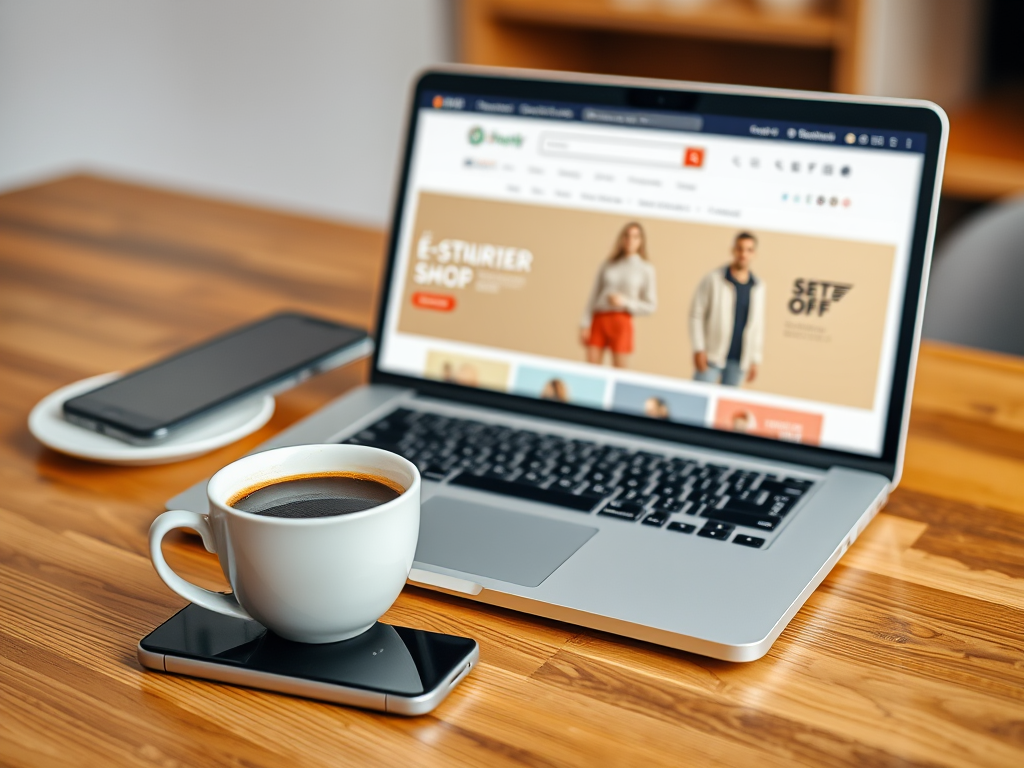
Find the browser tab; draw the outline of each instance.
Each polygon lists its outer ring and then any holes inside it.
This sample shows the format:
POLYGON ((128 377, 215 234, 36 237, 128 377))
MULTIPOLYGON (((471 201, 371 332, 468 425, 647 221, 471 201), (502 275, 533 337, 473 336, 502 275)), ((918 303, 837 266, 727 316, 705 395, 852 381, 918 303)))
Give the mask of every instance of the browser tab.
POLYGON ((478 99, 475 102, 475 107, 477 111, 487 113, 505 114, 512 115, 515 111, 515 105, 510 102, 503 102, 478 99))
POLYGON ((533 117, 539 117, 572 120, 577 116, 573 109, 549 105, 537 104, 519 103, 519 114, 524 116, 533 117))
POLYGON ((833 131, 811 130, 800 128, 797 132, 798 139, 804 141, 810 141, 828 143, 835 143, 837 139, 837 134, 833 131))

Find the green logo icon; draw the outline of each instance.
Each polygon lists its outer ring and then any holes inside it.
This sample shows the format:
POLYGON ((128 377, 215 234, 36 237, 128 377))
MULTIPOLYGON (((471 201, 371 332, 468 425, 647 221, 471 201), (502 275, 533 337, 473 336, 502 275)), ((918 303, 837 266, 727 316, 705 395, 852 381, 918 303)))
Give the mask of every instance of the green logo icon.
POLYGON ((479 145, 484 141, 485 135, 483 129, 478 126, 472 128, 469 133, 468 138, 471 145, 479 145))

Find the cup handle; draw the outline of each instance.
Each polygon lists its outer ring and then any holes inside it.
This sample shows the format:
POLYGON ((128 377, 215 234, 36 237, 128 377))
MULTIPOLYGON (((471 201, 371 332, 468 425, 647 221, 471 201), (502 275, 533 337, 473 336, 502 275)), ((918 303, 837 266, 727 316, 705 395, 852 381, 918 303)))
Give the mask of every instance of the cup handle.
POLYGON ((207 517, 189 510, 175 510, 163 513, 154 520, 149 532, 149 539, 151 559, 158 574, 170 589, 187 600, 211 611, 246 620, 252 620, 248 613, 242 609, 234 595, 215 592, 197 586, 183 579, 172 570, 164 558, 162 551, 162 539, 172 530, 179 528, 189 528, 199 533, 207 550, 216 553, 215 539, 207 517))

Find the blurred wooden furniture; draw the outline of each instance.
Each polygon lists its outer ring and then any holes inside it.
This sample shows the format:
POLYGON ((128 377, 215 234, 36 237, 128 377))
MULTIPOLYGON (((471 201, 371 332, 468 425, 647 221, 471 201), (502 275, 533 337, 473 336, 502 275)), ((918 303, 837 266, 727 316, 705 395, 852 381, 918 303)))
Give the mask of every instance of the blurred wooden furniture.
POLYGON ((552 69, 624 75, 852 92, 858 92, 858 40, 862 0, 838 0, 814 8, 810 13, 783 14, 766 12, 752 0, 707 0, 692 7, 669 0, 463 0, 461 22, 462 56, 467 63, 552 69))
MULTIPOLYGON (((279 397, 277 414, 267 428, 237 444, 183 464, 131 469, 92 465, 46 451, 29 436, 25 421, 32 404, 55 387, 90 374, 137 365, 279 307, 299 307, 355 323, 370 323, 384 244, 383 233, 214 202, 86 177, 73 177, 0 197, 0 766, 169 765, 471 765, 1014 766, 1024 762, 1024 361, 927 345, 921 359, 904 480, 887 507, 810 599, 765 658, 747 665, 728 664, 407 587, 385 620, 478 638, 482 664, 432 715, 404 719, 142 670, 135 658, 136 641, 184 604, 161 583, 149 563, 145 532, 165 500, 365 378, 365 365, 324 374, 279 397)), ((223 590, 217 563, 194 539, 182 535, 166 548, 173 565, 191 579, 223 590)))
MULTIPOLYGON (((462 0, 460 22, 461 58, 468 63, 726 83, 858 93, 863 92, 862 58, 867 55, 865 0, 821 0, 807 13, 784 14, 767 12, 753 0, 704 0, 691 6, 670 0, 462 0)), ((1024 92, 1012 89, 990 93, 951 113, 952 127, 943 193, 957 197, 984 200, 1024 191, 1024 92)))
POLYGON ((944 194, 962 198, 982 200, 1013 195, 1024 194, 1024 88, 1009 87, 996 90, 950 112, 951 127, 943 189, 944 194))

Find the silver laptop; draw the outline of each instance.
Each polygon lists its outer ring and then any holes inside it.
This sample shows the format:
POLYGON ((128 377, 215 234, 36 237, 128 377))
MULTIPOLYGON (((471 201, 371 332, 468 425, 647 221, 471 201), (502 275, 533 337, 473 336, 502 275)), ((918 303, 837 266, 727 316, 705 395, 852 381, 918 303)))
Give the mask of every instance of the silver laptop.
MULTIPOLYGON (((519 71, 452 68, 426 72, 415 85, 382 295, 371 383, 339 398, 261 447, 335 441, 380 446, 415 460, 425 477, 420 540, 410 583, 479 601, 727 660, 751 661, 765 654, 806 599, 875 515, 899 480, 947 130, 944 112, 928 103, 697 84, 519 71)), ((205 511, 203 482, 168 502, 168 507, 205 511)))

